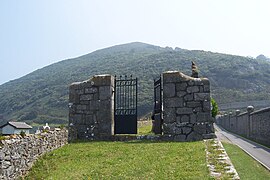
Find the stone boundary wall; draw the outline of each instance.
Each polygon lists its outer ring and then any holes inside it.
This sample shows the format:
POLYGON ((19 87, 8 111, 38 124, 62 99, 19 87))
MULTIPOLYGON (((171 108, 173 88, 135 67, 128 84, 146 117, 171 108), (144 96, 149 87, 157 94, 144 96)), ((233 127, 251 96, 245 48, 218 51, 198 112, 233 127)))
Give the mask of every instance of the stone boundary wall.
POLYGON ((15 135, 9 136, 9 139, 5 140, 1 140, 0 145, 0 179, 16 179, 26 174, 28 170, 32 167, 33 163, 37 160, 37 158, 46 153, 63 146, 63 145, 67 144, 68 140, 68 133, 66 129, 55 131, 51 131, 34 135, 28 135, 23 138, 19 135, 15 135))
POLYGON ((217 124, 220 125, 227 130, 255 141, 266 145, 270 146, 270 138, 269 140, 270 134, 270 107, 256 111, 252 112, 245 112, 241 114, 233 113, 226 114, 217 118, 217 124))
POLYGON ((209 138, 215 137, 213 125, 213 121, 211 115, 210 87, 210 81, 206 78, 196 78, 188 76, 180 72, 176 71, 169 71, 163 73, 163 109, 164 113, 163 118, 163 135, 176 141, 194 141, 209 138))
POLYGON ((114 77, 110 75, 96 75, 88 80, 81 82, 71 83, 69 90, 69 141, 73 141, 78 139, 82 140, 105 139, 113 135, 114 133, 114 94, 113 96, 114 88, 114 77))

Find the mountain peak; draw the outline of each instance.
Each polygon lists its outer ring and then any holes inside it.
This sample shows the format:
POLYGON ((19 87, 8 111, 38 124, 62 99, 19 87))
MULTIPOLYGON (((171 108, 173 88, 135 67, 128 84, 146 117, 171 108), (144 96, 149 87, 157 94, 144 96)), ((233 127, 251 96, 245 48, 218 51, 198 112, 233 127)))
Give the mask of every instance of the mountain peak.
POLYGON ((256 59, 263 60, 270 61, 270 58, 269 58, 262 54, 261 54, 257 56, 256 59))
POLYGON ((126 75, 131 74, 139 78, 138 95, 138 113, 142 115, 152 111, 153 79, 165 71, 178 70, 190 74, 190 62, 195 61, 199 67, 201 76, 210 78, 212 91, 212 95, 218 103, 225 103, 233 101, 244 101, 253 100, 270 99, 270 62, 243 57, 203 51, 191 51, 178 48, 173 49, 169 47, 165 48, 140 42, 133 42, 125 44, 117 45, 96 51, 89 54, 72 59, 62 61, 45 67, 16 80, 0 85, 0 118, 8 120, 11 119, 30 123, 42 124, 46 123, 59 124, 67 123, 68 87, 72 82, 82 81, 90 78, 91 76, 99 74, 126 75))

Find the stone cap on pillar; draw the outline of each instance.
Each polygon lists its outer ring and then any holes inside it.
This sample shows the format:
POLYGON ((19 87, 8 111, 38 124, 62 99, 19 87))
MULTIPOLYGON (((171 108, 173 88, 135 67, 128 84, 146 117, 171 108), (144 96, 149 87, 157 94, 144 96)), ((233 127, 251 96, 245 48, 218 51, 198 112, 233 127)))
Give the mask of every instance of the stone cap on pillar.
POLYGON ((237 117, 241 112, 241 111, 237 109, 236 112, 237 117))
POLYGON ((70 85, 70 88, 77 87, 82 85, 83 86, 85 84, 90 84, 92 86, 112 86, 114 83, 114 76, 113 76, 109 74, 105 74, 101 75, 95 75, 89 79, 81 82, 75 82, 70 85))
POLYGON ((113 76, 109 74, 105 74, 101 75, 95 75, 90 79, 87 81, 91 81, 91 84, 97 86, 109 86, 114 84, 114 76, 113 76))
POLYGON ((254 107, 252 106, 248 106, 247 108, 247 112, 250 113, 252 113, 254 111, 254 107))
POLYGON ((204 85, 208 85, 210 84, 208 79, 206 78, 195 78, 184 74, 184 73, 177 71, 165 71, 167 72, 163 72, 163 82, 166 83, 175 82, 192 81, 197 82, 197 85, 204 84, 204 85))

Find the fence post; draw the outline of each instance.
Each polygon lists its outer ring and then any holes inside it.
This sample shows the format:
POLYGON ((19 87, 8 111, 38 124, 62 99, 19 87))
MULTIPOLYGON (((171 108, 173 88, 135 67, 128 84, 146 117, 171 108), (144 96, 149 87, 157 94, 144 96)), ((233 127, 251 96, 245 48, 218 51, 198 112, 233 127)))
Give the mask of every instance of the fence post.
POLYGON ((247 107, 248 117, 248 122, 247 133, 247 137, 250 138, 251 130, 251 129, 250 114, 254 111, 254 107, 253 106, 249 106, 247 107))
POLYGON ((229 112, 229 126, 228 128, 231 132, 231 120, 232 112, 229 112))
POLYGON ((236 114, 235 127, 235 132, 238 132, 238 117, 241 112, 239 111, 241 110, 236 110, 236 114))

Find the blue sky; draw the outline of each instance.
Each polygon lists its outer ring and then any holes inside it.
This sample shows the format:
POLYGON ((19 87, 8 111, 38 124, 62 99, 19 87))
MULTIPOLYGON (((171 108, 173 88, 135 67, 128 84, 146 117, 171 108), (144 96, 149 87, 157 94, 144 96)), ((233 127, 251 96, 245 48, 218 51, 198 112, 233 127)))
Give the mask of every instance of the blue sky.
POLYGON ((188 49, 197 49, 238 55, 255 57, 260 54, 270 57, 270 26, 269 22, 270 16, 270 1, 264 0, 221 0, 217 1, 211 0, 141 0, 40 0, 1 0, 0 5, 0 84, 18 78, 35 70, 58 61, 83 55, 96 50, 114 45, 137 41, 163 46, 178 47, 188 49))

